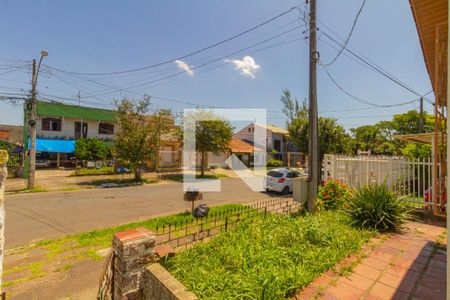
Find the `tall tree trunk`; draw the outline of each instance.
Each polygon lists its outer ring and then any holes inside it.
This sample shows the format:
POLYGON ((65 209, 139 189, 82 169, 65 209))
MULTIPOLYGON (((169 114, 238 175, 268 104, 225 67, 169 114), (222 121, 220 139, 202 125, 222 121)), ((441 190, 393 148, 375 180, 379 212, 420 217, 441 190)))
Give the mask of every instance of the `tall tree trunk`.
POLYGON ((201 177, 203 177, 205 172, 205 152, 201 152, 201 177))
MULTIPOLYGON (((4 195, 6 179, 8 174, 6 165, 8 161, 8 152, 5 150, 0 150, 0 288, 2 283, 3 264, 4 240, 5 211, 4 208, 4 195)), ((1 287, 0 290, 1 293, 1 287)))

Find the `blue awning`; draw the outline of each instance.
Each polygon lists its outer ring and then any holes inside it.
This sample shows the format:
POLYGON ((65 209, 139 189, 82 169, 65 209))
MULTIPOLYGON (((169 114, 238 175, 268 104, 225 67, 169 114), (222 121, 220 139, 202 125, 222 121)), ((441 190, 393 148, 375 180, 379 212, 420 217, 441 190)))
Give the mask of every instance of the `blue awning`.
MULTIPOLYGON (((67 153, 74 153, 75 147, 75 140, 59 140, 47 139, 37 138, 36 141, 36 151, 42 152, 67 153)), ((28 151, 29 149, 30 142, 28 139, 28 151)))

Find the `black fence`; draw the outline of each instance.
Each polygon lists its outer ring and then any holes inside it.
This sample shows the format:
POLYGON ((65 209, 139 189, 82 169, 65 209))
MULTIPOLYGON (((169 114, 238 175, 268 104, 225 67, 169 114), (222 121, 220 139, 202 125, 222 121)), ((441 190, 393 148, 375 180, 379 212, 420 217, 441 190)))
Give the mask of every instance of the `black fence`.
POLYGON ((291 198, 274 198, 267 200, 261 201, 245 205, 241 207, 232 208, 228 210, 210 214, 204 218, 196 219, 192 221, 188 221, 176 223, 156 228, 157 244, 167 244, 176 250, 183 247, 187 248, 190 245, 229 230, 241 222, 247 222, 251 223, 264 218, 269 214, 292 214, 297 212, 301 209, 301 205, 296 202, 291 198))

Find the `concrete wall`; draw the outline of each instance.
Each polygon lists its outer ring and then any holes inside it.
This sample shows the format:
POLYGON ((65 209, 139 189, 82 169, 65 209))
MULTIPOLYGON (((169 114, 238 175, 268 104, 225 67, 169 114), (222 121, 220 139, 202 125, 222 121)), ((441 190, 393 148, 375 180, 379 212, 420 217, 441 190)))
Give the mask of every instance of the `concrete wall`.
POLYGON ((157 299, 172 300, 191 300, 198 299, 193 293, 188 291, 184 285, 183 285, 158 263, 156 263, 147 267, 144 273, 143 278, 142 289, 141 294, 142 300, 153 300, 157 299))

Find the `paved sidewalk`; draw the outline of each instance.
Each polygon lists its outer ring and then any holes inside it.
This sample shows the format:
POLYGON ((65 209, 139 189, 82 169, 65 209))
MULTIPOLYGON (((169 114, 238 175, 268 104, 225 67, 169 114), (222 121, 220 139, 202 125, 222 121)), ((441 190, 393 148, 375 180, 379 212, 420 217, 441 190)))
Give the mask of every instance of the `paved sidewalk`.
POLYGON ((446 299, 446 262, 447 258, 445 228, 438 226, 416 223, 410 223, 405 233, 379 239, 374 239, 364 247, 359 255, 343 260, 334 271, 329 271, 315 280, 298 294, 293 299, 338 299, 342 300, 351 299, 412 299, 417 300, 422 299, 426 300, 431 299, 435 300, 446 299))

